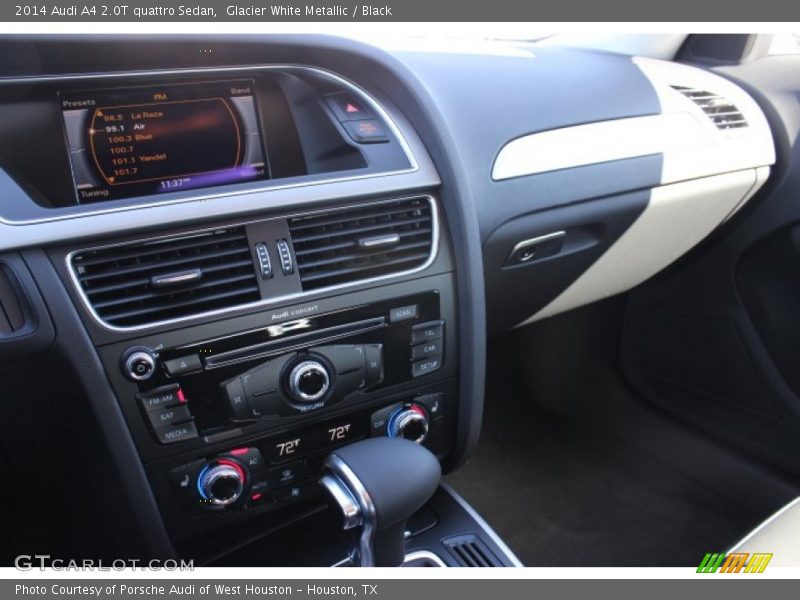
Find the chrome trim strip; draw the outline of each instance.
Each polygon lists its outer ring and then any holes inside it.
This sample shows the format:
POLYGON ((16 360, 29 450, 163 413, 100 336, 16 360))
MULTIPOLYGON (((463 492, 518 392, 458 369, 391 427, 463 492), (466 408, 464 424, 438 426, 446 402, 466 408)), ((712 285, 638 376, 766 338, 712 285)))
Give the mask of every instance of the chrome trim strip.
MULTIPOLYGON (((405 555, 404 562, 400 567, 415 568, 408 565, 409 562, 416 560, 428 560, 434 563, 436 567, 448 568, 448 565, 439 556, 432 552, 427 550, 418 550, 405 555)), ((330 566, 333 568, 346 567, 354 567, 352 558, 348 557, 330 566)))
POLYGON ((383 106, 362 88, 344 77, 325 69, 304 65, 287 65, 260 65, 233 67, 178 69, 62 75, 54 75, 30 77, 0 78, 0 86, 4 85, 37 82, 87 80, 111 78, 122 78, 157 77, 173 75, 183 75, 223 73, 238 73, 254 71, 309 71, 333 81, 354 93, 382 118, 397 140, 410 164, 409 168, 405 169, 360 175, 347 176, 290 184, 268 185, 233 191, 215 193, 211 192, 205 194, 156 202, 146 202, 128 207, 89 211, 76 214, 16 221, 6 219, 0 214, 0 223, 11 225, 24 225, 51 222, 169 205, 211 200, 211 199, 317 185, 417 172, 419 165, 405 137, 396 123, 383 106))
POLYGON ((374 504, 369 494, 359 479, 346 463, 334 453, 325 458, 325 467, 332 471, 347 487, 350 492, 354 494, 359 504, 362 524, 362 529, 359 540, 359 566, 364 567, 376 566, 373 551, 375 528, 377 524, 377 516, 374 504))
POLYGON ((429 560, 437 567, 447 568, 448 566, 443 560, 443 559, 433 552, 426 550, 419 550, 406 554, 402 567, 416 568, 407 564, 410 562, 416 560, 429 560))
POLYGON ((359 504, 345 484, 335 475, 330 474, 322 477, 319 481, 320 485, 327 490, 342 511, 343 515, 343 529, 348 530, 352 529, 362 524, 361 511, 359 504))
POLYGON ((440 235, 439 226, 438 206, 433 196, 422 194, 367 203, 353 204, 286 215, 256 219, 193 231, 184 235, 173 234, 81 249, 72 251, 65 257, 66 265, 71 281, 85 308, 95 321, 106 330, 117 332, 138 332, 166 325, 170 325, 196 319, 212 317, 234 311, 272 305, 349 288, 354 286, 369 284, 414 274, 425 270, 430 267, 438 255, 440 235), (214 310, 151 323, 145 325, 126 327, 115 326, 105 322, 95 311, 81 286, 72 262, 74 255, 85 252, 173 238, 181 238, 210 231, 222 230, 268 220, 289 219, 296 217, 367 207, 423 197, 428 200, 431 211, 432 239, 430 255, 424 263, 416 268, 399 272, 326 287, 307 292, 300 292, 214 310))
POLYGON ((515 567, 524 567, 523 564, 487 522, 483 519, 467 501, 451 487, 447 484, 441 481, 440 488, 447 493, 469 514, 505 555, 515 567))
MULTIPOLYGON (((269 356, 275 354, 280 354, 375 330, 386 326, 386 321, 384 317, 376 317, 351 323, 347 323, 307 332, 300 333, 293 336, 279 338, 241 348, 219 353, 204 359, 204 365, 206 369, 214 369, 269 356)), ((174 350, 182 350, 208 344, 213 340, 205 340, 180 347, 174 350)), ((245 335, 253 331, 240 334, 245 335)))

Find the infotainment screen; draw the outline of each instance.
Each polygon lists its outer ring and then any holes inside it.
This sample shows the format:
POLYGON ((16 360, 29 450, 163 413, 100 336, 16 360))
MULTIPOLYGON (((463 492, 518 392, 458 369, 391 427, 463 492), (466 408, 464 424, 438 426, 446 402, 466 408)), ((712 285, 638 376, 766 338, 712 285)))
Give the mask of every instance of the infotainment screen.
POLYGON ((99 90, 59 94, 73 176, 78 202, 85 203, 209 187, 269 178, 253 80, 232 81, 99 90))

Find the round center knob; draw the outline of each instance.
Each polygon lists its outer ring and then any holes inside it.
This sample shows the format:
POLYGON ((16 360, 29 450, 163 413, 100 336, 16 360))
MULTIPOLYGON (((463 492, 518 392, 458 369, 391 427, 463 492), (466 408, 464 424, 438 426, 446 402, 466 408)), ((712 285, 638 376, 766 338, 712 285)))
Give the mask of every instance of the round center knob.
POLYGON ((244 485, 244 472, 235 465, 225 462, 218 462, 206 466, 201 472, 198 478, 198 490, 202 498, 214 505, 221 506, 226 506, 237 501, 242 493, 244 485))
POLYGON ((420 407, 413 405, 414 406, 400 408, 391 416, 388 422, 387 433, 389 437, 403 438, 419 444, 425 440, 428 434, 429 426, 428 419, 424 412, 420 407))
POLYGON ((313 402, 319 400, 326 394, 330 387, 330 379, 326 367, 318 361, 314 360, 307 360, 296 365, 291 371, 289 377, 289 388, 293 396, 298 400, 304 402, 313 402))

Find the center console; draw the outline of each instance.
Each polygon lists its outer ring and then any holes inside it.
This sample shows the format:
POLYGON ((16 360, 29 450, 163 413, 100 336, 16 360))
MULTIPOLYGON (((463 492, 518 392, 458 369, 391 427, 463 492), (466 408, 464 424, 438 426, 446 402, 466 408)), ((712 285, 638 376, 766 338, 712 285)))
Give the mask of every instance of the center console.
POLYGON ((83 314, 140 455, 169 534, 180 554, 206 558, 222 544, 236 545, 256 531, 271 529, 326 502, 319 484, 324 457, 338 447, 369 437, 401 437, 423 445, 444 461, 454 448, 458 416, 458 320, 451 257, 436 197, 424 195, 220 224, 208 229, 185 229, 152 238, 135 236, 109 244, 70 246, 51 251, 51 257, 83 314))
MULTIPOLYGON (((0 156, 0 186, 4 191, 0 247, 46 248, 22 252, 54 315, 73 310, 99 367, 82 360, 72 337, 57 337, 56 346, 80 375, 128 498, 144 527, 164 532, 169 540, 151 551, 193 558, 200 564, 245 564, 241 554, 256 548, 262 564, 281 563, 265 549, 276 536, 293 535, 298 541, 326 522, 331 502, 320 485, 327 456, 368 438, 403 438, 427 448, 446 470, 460 461, 476 437, 476 410, 462 399, 462 320, 453 246, 439 178, 420 140, 403 117, 337 74, 310 67, 290 65, 126 72, 0 80, 0 132, 14 153, 0 156), (108 383, 108 395, 96 392, 108 383)), ((490 531, 453 492, 439 488, 427 505, 408 520, 408 537, 445 531, 448 539, 472 531, 490 531)), ((319 564, 341 562, 344 545, 333 542, 319 564)), ((506 556, 501 542, 483 537, 491 554, 506 556)), ((306 561, 306 545, 295 563, 306 561)), ((417 554, 440 542, 418 546, 417 554)))

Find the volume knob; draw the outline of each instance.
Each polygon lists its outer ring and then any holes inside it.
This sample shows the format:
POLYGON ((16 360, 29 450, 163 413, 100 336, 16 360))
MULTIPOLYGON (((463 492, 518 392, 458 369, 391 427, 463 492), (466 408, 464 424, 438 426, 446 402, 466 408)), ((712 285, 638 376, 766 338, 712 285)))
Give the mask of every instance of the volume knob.
POLYGON ((291 370, 288 377, 288 387, 290 392, 295 399, 301 402, 314 402, 319 400, 325 396, 330 388, 330 378, 327 367, 319 361, 315 359, 309 359, 301 362, 294 366, 291 370))
POLYGON ((144 381, 150 379, 155 372, 156 364, 156 356, 149 348, 141 347, 130 348, 124 353, 121 363, 123 374, 129 379, 133 381, 144 381))

